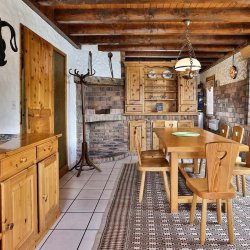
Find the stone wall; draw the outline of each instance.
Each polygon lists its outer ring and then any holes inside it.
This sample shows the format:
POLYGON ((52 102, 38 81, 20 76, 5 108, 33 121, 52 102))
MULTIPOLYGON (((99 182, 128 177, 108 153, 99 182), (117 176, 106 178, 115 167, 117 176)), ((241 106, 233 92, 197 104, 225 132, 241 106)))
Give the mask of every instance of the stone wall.
POLYGON ((214 113, 215 117, 219 119, 223 122, 225 122, 232 127, 240 124, 245 125, 247 124, 248 106, 248 83, 246 79, 242 81, 216 87, 215 86, 214 93, 214 113))

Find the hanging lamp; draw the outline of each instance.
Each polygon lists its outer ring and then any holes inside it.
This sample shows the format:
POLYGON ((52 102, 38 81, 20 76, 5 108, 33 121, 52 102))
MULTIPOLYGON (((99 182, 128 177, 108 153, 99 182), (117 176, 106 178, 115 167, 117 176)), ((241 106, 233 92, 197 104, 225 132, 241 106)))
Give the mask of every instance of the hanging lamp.
POLYGON ((195 77, 193 76, 196 76, 198 72, 201 68, 201 66, 200 62, 196 59, 194 50, 191 43, 189 33, 190 20, 184 20, 185 27, 185 40, 181 48, 181 49, 177 58, 177 61, 174 68, 177 71, 181 72, 185 72, 187 73, 183 75, 184 78, 191 79, 195 77), (180 57, 182 52, 187 46, 189 57, 183 58, 179 60, 180 57))

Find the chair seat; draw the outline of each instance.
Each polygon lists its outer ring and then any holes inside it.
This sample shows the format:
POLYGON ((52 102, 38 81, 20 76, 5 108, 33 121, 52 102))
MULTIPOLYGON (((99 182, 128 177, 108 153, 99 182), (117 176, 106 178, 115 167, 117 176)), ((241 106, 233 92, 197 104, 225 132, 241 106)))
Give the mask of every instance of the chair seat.
POLYGON ((209 192, 208 189, 208 184, 207 178, 190 178, 188 179, 187 180, 187 186, 192 192, 196 194, 200 197, 204 199, 211 199, 209 200, 218 199, 230 199, 236 197, 235 190, 232 184, 230 184, 230 188, 228 192, 224 193, 225 192, 209 192))
POLYGON ((138 165, 138 170, 141 171, 158 172, 165 171, 163 172, 170 171, 170 167, 169 164, 166 159, 162 158, 145 158, 143 159, 142 160, 142 164, 140 165, 138 165))
POLYGON ((142 151, 141 154, 142 158, 165 158, 165 153, 164 155, 163 151, 159 150, 148 150, 146 151, 142 151))
POLYGON ((250 175, 250 166, 245 163, 236 163, 236 164, 233 170, 233 175, 250 175))

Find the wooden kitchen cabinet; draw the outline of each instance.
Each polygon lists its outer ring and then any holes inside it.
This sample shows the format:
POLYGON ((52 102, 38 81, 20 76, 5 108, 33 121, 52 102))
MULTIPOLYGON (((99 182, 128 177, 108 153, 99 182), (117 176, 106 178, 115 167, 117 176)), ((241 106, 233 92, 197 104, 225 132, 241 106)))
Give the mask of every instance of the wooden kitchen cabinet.
POLYGON ((1 193, 0 202, 1 210, 0 214, 1 226, 1 244, 0 249, 7 250, 33 250, 55 221, 60 216, 59 201, 59 174, 58 151, 58 136, 41 134, 27 134, 19 136, 21 138, 14 139, 1 145, 0 160, 0 183, 1 193))
POLYGON ((135 145, 134 134, 136 128, 136 130, 140 140, 140 143, 142 151, 145 151, 146 149, 146 121, 144 120, 136 120, 132 121, 129 121, 129 128, 130 134, 129 132, 130 151, 133 152, 135 151, 135 145))
POLYGON ((197 88, 196 79, 187 80, 179 76, 179 111, 182 112, 197 112, 197 88))
POLYGON ((38 163, 38 183, 39 205, 39 232, 49 229, 54 221, 55 215, 59 213, 59 182, 58 159, 58 153, 53 154, 53 155, 38 163))
POLYGON ((36 165, 33 166, 26 169, 1 183, 1 217, 2 239, 2 249, 6 250, 21 249, 32 249, 32 245, 34 245, 34 239, 37 233, 37 178, 36 165))

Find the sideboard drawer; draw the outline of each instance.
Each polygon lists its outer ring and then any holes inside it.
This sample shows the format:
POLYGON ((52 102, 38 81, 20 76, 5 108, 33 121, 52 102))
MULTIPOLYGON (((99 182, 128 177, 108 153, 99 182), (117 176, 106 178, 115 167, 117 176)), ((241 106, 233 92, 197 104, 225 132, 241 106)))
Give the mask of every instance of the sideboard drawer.
POLYGON ((181 105, 180 110, 182 112, 197 112, 197 106, 195 105, 181 105))
POLYGON ((51 141, 44 143, 38 146, 37 147, 37 160, 40 161, 44 159, 54 153, 58 151, 58 141, 56 140, 51 140, 51 141))
POLYGON ((1 166, 0 175, 1 180, 5 179, 11 176, 36 163, 36 149, 35 147, 30 149, 19 153, 1 160, 0 165, 1 166))
POLYGON ((136 106, 130 105, 132 106, 126 106, 126 112, 142 112, 143 110, 142 106, 136 106))

